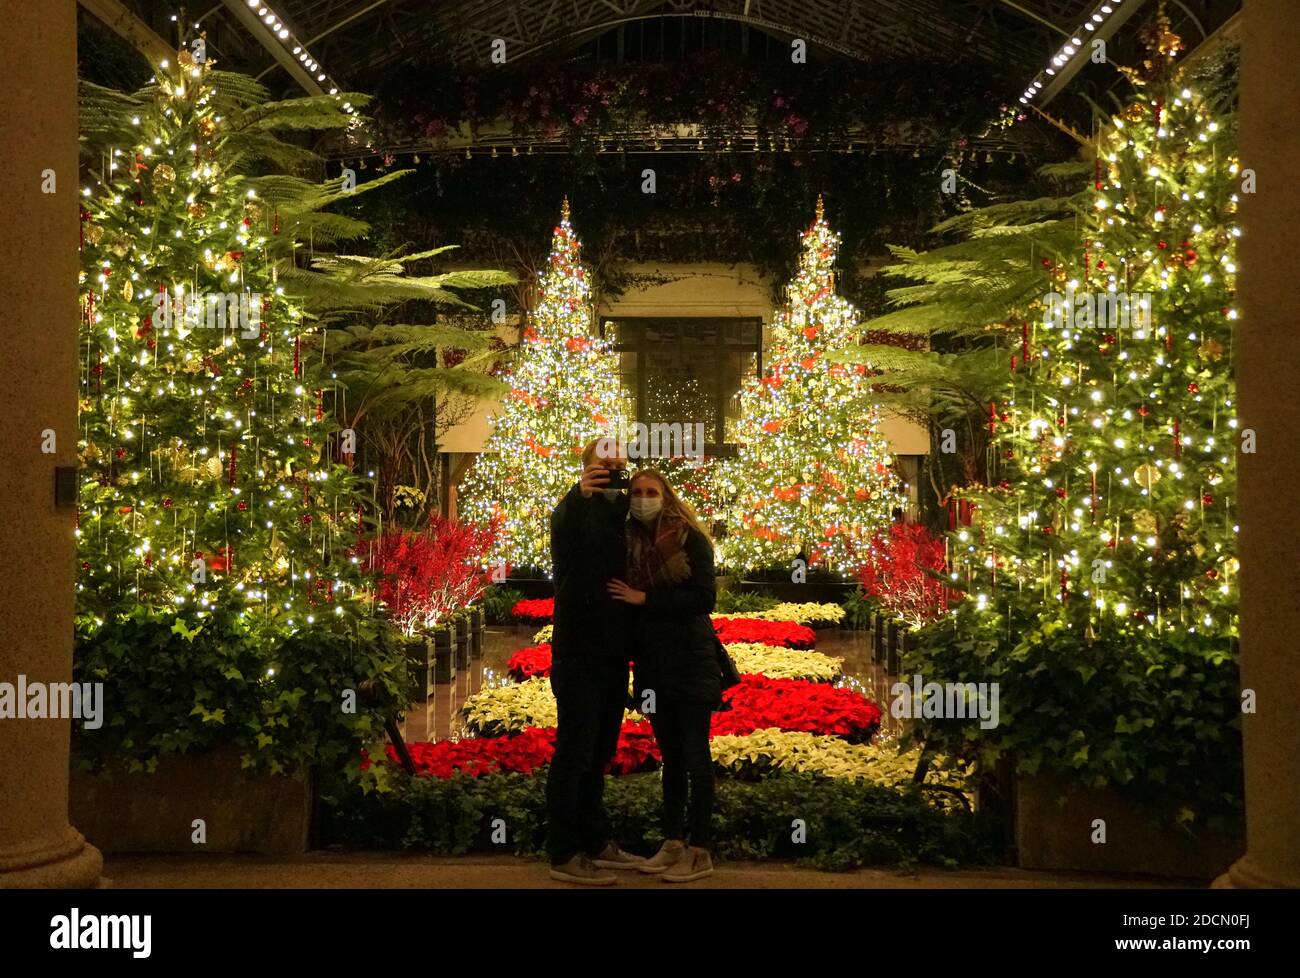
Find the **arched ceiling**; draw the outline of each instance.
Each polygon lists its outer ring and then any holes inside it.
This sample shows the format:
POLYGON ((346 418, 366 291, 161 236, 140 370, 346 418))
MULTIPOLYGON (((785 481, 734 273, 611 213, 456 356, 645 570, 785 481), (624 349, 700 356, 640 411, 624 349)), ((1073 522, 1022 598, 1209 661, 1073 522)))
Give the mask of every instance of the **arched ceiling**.
POLYGON ((335 73, 352 79, 424 55, 432 44, 456 63, 486 62, 493 39, 505 39, 510 60, 565 50, 594 35, 642 17, 713 17, 742 22, 771 33, 802 39, 853 58, 906 57, 976 61, 1024 72, 1034 71, 1095 5, 1095 0, 748 0, 718 0, 706 4, 685 0, 471 0, 461 3, 435 3, 428 0, 281 0, 275 7, 335 73))

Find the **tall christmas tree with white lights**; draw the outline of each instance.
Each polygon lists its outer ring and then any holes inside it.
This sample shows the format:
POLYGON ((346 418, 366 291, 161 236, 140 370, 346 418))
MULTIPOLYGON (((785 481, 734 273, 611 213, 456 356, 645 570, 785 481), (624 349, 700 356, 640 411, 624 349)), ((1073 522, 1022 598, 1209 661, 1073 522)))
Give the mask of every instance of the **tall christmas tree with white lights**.
POLYGON ((555 227, 547 268, 541 273, 537 303, 528 318, 512 370, 504 379, 511 385, 498 413, 491 418, 492 432, 462 485, 462 517, 485 524, 495 519, 500 527, 491 560, 495 564, 550 571, 549 519, 552 509, 582 475, 581 451, 593 438, 617 434, 622 402, 617 360, 608 342, 593 336, 590 285, 580 258, 581 245, 570 224, 568 199, 564 201, 560 223, 555 227))
POLYGON ((304 228, 330 227, 335 236, 359 222, 315 212, 343 194, 337 180, 322 187, 287 175, 250 175, 305 152, 280 142, 279 129, 342 128, 351 121, 334 98, 271 103, 259 85, 182 50, 175 64, 163 61, 150 85, 130 97, 87 86, 83 101, 83 131, 104 157, 83 191, 79 445, 83 476, 78 523, 78 608, 83 627, 141 613, 178 617, 187 629, 218 614, 246 631, 279 634, 332 622, 345 623, 368 610, 352 551, 360 536, 361 481, 335 461, 332 382, 317 375, 319 342, 303 328, 300 303, 277 284, 278 263, 289 262, 304 228))
POLYGON ((1097 153, 1091 214, 1084 226, 1080 252, 1055 263, 1044 258, 1044 314, 1028 333, 1006 402, 989 416, 1005 489, 971 493, 984 516, 953 551, 958 577, 989 615, 1017 604, 1029 618, 1060 616, 1085 632, 1157 637, 1171 629, 1215 639, 1235 634, 1236 572, 1235 458, 1239 443, 1232 372, 1238 170, 1232 131, 1205 97, 1174 76, 1173 60, 1181 44, 1162 15, 1152 28, 1145 72, 1135 72, 1136 100, 1103 131, 1097 153))
POLYGON ((800 555, 811 565, 843 573, 853 568, 853 553, 866 546, 905 501, 886 440, 879 429, 880 416, 870 397, 870 368, 828 362, 825 354, 859 342, 861 333, 857 309, 835 292, 833 269, 840 237, 828 227, 819 197, 815 221, 803 235, 798 270, 789 288, 787 305, 775 315, 765 377, 748 382, 742 392, 742 412, 734 437, 742 446, 723 479, 736 500, 721 551, 724 564, 740 570, 789 565, 800 555))

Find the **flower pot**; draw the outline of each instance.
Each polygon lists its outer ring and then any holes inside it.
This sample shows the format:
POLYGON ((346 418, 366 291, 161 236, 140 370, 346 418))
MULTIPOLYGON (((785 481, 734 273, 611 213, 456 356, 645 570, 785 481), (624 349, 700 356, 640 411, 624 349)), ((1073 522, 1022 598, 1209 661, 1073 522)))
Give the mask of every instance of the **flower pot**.
POLYGON ((1020 867, 1029 869, 1137 873, 1209 880, 1223 872, 1244 850, 1244 838, 1231 838, 1231 833, 1197 836, 1152 824, 1151 816, 1114 788, 1080 788, 1053 774, 1017 775, 1015 779, 1015 837, 1020 867), (1105 843, 1098 842, 1099 820, 1104 823, 1105 843))
POLYGON ((404 636, 401 640, 402 649, 408 663, 408 669, 415 683, 415 701, 424 702, 433 695, 434 679, 434 664, 429 639, 423 635, 404 636))
POLYGON ((105 853, 136 852, 248 852, 283 855, 307 852, 312 809, 310 776, 304 771, 297 778, 285 775, 248 775, 241 767, 239 752, 232 747, 219 747, 200 753, 162 757, 154 774, 105 773, 99 775, 73 769, 69 779, 69 806, 72 817, 89 842, 105 853), (201 846, 194 842, 194 819, 202 819, 206 839, 201 846))
POLYGON ((467 615, 462 614, 453 619, 452 626, 455 630, 455 665, 457 669, 468 668, 469 656, 469 620, 467 615))
POLYGON ((454 679, 456 674, 455 651, 455 633, 452 626, 441 626, 433 631, 434 681, 438 684, 451 683, 454 679))
POLYGON ((485 616, 482 608, 477 606, 470 609, 470 653, 472 658, 481 658, 483 651, 483 640, 485 628, 485 616))
POLYGON ((878 664, 885 660, 885 636, 884 617, 882 613, 878 611, 872 614, 869 627, 869 638, 872 662, 878 664))

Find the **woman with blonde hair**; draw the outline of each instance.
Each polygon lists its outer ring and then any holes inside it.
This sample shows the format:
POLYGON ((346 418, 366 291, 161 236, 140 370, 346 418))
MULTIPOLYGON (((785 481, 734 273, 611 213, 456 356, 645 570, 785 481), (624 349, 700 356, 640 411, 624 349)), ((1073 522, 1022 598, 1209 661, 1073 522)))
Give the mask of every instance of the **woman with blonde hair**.
POLYGON ((637 703, 651 722, 662 755, 664 843, 658 853, 635 868, 660 875, 667 882, 689 882, 713 874, 710 852, 714 783, 709 737, 712 712, 720 706, 722 685, 717 642, 710 617, 717 596, 712 544, 688 506, 682 502, 662 474, 645 468, 634 475, 630 485, 630 518, 627 529, 627 582, 617 578, 607 584, 611 597, 632 606, 631 647, 637 703))

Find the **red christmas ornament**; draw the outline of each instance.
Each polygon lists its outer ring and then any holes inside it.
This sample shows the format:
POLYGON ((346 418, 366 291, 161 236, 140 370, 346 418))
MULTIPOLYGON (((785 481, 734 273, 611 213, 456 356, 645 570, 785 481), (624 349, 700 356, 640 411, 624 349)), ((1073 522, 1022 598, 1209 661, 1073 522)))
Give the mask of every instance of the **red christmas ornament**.
POLYGON ((303 525, 309 525, 313 522, 313 518, 311 514, 303 514, 302 521, 303 525))
POLYGON ((163 500, 162 504, 165 509, 170 509, 173 505, 173 501, 171 497, 167 497, 163 500))
POLYGON ((229 469, 229 485, 234 486, 236 481, 238 449, 236 445, 232 445, 230 450, 229 469))
POLYGON ((1067 490, 1063 487, 1056 487, 1055 492, 1056 496, 1061 499, 1065 499, 1067 496, 1067 490))
POLYGON ((245 500, 240 500, 237 504, 237 510, 242 512, 248 510, 248 504, 245 500))
POLYGON ((1042 529, 1042 533, 1045 535, 1053 535, 1053 528, 1050 526, 1044 526, 1042 529))
POLYGON ((1196 394, 1200 392, 1199 385, 1194 382, 1189 382, 1187 389, 1189 393, 1196 394))
POLYGON ((1212 506, 1214 501, 1212 494, 1207 493, 1202 495, 1202 502, 1204 506, 1212 506))

